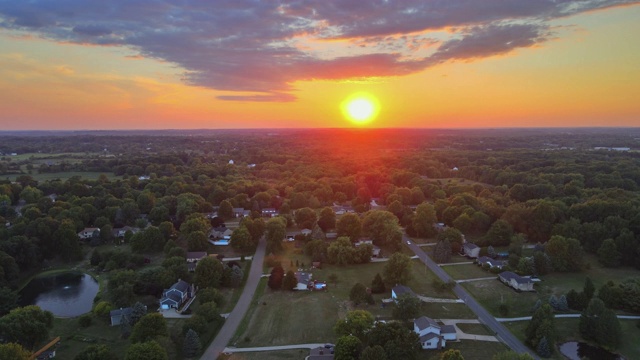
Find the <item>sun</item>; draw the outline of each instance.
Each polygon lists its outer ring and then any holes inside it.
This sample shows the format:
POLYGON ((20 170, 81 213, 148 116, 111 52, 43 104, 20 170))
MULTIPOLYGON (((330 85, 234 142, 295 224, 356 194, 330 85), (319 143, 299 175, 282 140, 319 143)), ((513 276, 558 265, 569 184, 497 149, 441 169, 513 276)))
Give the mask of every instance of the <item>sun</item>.
POLYGON ((350 96, 342 103, 341 107, 345 117, 354 123, 359 125, 368 123, 374 119, 378 115, 379 109, 379 104, 376 98, 369 94, 365 93, 358 93, 350 96))

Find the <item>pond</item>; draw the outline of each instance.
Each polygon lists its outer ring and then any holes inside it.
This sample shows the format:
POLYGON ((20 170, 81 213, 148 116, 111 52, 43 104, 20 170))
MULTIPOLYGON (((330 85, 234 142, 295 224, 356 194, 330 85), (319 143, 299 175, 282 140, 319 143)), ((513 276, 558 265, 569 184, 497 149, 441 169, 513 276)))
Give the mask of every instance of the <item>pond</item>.
POLYGON ((58 317, 75 317, 91 311, 94 299, 99 289, 99 284, 94 278, 87 274, 75 272, 69 272, 50 276, 37 277, 30 281, 20 292, 20 306, 32 305, 36 305, 43 309, 51 312, 58 317))
POLYGON ((611 353, 604 349, 581 342, 577 342, 567 342, 560 345, 559 349, 562 354, 569 359, 574 360, 588 359, 595 360, 624 360, 624 358, 616 354, 611 353))

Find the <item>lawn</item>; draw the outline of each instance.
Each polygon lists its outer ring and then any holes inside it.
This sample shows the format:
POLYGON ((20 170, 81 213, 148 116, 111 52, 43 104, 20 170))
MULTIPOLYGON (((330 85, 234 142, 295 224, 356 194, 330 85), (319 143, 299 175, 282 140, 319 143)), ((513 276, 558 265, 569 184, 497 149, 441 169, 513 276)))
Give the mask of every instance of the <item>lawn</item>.
POLYGON ((532 316, 531 310, 540 296, 537 292, 521 292, 519 293, 497 280, 485 280, 483 281, 468 282, 460 284, 479 302, 493 315, 499 317, 507 317, 532 316), (509 312, 506 316, 499 313, 499 307, 503 303, 509 304, 509 312))
POLYGON ((486 325, 478 323, 459 323, 455 325, 462 331, 469 334, 480 335, 495 335, 495 333, 489 329, 486 325))
POLYGON ((277 351, 257 352, 237 353, 230 355, 222 355, 218 357, 218 360, 277 360, 284 359, 282 360, 293 359, 298 360, 303 359, 309 355, 309 350, 303 349, 297 349, 293 350, 283 350, 277 351))
MULTIPOLYGON (((640 344, 638 340, 640 337, 640 330, 636 325, 638 320, 620 320, 622 331, 622 343, 617 351, 627 359, 640 359, 640 344)), ((570 319, 555 319, 555 330, 558 335, 558 339, 557 343, 561 343, 572 340, 583 341, 578 331, 579 319, 575 318, 570 319)), ((525 337, 524 332, 528 324, 527 320, 522 322, 503 323, 514 335, 524 342, 525 337)), ((553 358, 560 360, 565 358, 557 352, 553 358)))
MULTIPOLYGON (((488 360, 498 353, 509 349, 504 344, 497 342, 490 342, 470 340, 462 340, 458 342, 447 342, 445 350, 448 349, 456 349, 460 351, 465 360, 488 360)), ((422 350, 418 359, 431 360, 440 360, 440 354, 444 350, 422 350)))
POLYGON ((121 334, 120 327, 116 326, 112 327, 105 321, 99 319, 93 318, 92 325, 86 328, 81 328, 78 324, 77 318, 69 318, 67 319, 55 318, 53 328, 50 332, 50 338, 61 337, 60 345, 56 349, 58 357, 65 359, 72 359, 87 347, 93 344, 105 344, 114 352, 118 354, 124 354, 130 342, 120 339, 121 334))
POLYGON ((461 265, 452 265, 442 266, 441 268, 450 275, 453 279, 457 280, 490 277, 497 277, 497 275, 487 271, 483 270, 480 266, 473 264, 465 264, 461 265))

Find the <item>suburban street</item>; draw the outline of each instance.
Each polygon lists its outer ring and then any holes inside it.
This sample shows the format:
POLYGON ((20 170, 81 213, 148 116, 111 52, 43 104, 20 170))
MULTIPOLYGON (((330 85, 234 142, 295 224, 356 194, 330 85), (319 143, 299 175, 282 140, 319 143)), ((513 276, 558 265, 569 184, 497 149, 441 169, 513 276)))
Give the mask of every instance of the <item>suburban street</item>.
POLYGON ((249 274, 242 293, 232 312, 228 316, 223 326, 218 333, 216 337, 202 355, 200 359, 207 360, 216 359, 226 346, 233 336, 246 313, 252 300, 263 272, 263 263, 266 250, 266 242, 263 236, 258 245, 255 254, 253 258, 249 274))
MULTIPOLYGON (((539 359, 535 352, 530 349, 526 346, 518 339, 504 326, 499 322, 486 310, 461 286, 456 284, 452 291, 461 299, 465 301, 466 305, 473 311, 481 322, 488 326, 491 330, 495 332, 497 337, 505 343, 511 349, 519 353, 527 353, 534 357, 534 359, 539 359)), ((403 235, 403 240, 408 247, 412 250, 425 265, 443 281, 448 282, 453 280, 450 276, 433 261, 421 248, 405 235, 403 235)))

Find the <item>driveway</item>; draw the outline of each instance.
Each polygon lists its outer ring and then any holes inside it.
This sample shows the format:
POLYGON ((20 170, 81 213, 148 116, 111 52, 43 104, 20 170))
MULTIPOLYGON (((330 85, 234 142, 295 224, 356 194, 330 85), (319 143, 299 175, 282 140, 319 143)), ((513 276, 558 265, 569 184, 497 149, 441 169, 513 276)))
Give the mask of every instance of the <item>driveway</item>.
MULTIPOLYGON (((500 323, 463 288, 460 285, 456 284, 452 291, 461 299, 465 301, 466 305, 475 313, 479 320, 496 333, 496 336, 510 348, 518 353, 529 353, 535 360, 540 358, 530 349, 526 346, 509 331, 505 326, 500 323)), ((447 282, 454 280, 442 269, 418 246, 407 236, 403 234, 403 241, 434 274, 439 277, 442 281, 447 282)))
POLYGON ((242 293, 232 312, 228 316, 224 324, 213 341, 204 352, 201 359, 206 360, 216 359, 223 351, 233 335, 234 335, 239 325, 248 309, 254 295, 259 282, 262 275, 264 258, 266 250, 266 241, 263 236, 260 240, 253 258, 249 274, 242 293))

